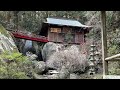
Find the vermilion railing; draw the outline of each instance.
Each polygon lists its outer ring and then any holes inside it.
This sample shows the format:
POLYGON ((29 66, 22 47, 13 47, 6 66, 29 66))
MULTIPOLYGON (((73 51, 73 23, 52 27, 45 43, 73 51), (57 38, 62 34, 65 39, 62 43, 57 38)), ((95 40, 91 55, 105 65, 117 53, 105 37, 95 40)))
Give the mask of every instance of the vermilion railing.
POLYGON ((14 37, 23 39, 35 41, 40 42, 48 42, 48 41, 47 37, 33 34, 29 34, 21 31, 14 31, 10 32, 14 35, 14 37))

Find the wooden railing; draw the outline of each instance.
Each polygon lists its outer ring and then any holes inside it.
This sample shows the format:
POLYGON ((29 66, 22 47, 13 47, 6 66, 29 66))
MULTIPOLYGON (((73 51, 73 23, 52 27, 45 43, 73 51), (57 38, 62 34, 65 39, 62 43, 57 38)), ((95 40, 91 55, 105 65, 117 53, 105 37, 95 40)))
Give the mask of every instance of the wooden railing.
POLYGON ((31 33, 27 31, 23 31, 10 29, 6 29, 9 31, 13 34, 14 37, 23 39, 35 41, 40 42, 48 42, 48 38, 44 36, 33 34, 35 33, 31 33))
MULTIPOLYGON (((105 58, 105 61, 107 61, 107 64, 108 64, 108 61, 120 61, 120 54, 118 54, 105 58)), ((107 71, 106 73, 107 73, 107 75, 103 75, 103 79, 120 79, 120 75, 108 75, 108 70, 107 71)), ((108 69, 108 67, 107 68, 108 69)), ((108 66, 108 65, 107 65, 108 66)))
MULTIPOLYGON (((38 35, 31 33, 29 36, 31 37, 44 39, 48 39, 48 38, 44 36, 38 35)), ((12 33, 17 34, 24 35, 25 36, 29 34, 27 32, 19 31, 11 31, 12 33)))
POLYGON ((120 60, 119 56, 120 58, 120 54, 118 54, 105 58, 106 61, 119 61, 120 60))

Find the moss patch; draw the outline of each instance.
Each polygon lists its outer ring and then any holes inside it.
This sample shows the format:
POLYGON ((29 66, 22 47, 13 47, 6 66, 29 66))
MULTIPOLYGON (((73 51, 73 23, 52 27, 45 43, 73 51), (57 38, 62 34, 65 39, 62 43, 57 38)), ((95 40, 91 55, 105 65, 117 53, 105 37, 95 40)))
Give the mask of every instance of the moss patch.
POLYGON ((5 35, 7 37, 12 37, 8 34, 10 33, 6 30, 5 29, 0 23, 0 30, 1 34, 5 35))

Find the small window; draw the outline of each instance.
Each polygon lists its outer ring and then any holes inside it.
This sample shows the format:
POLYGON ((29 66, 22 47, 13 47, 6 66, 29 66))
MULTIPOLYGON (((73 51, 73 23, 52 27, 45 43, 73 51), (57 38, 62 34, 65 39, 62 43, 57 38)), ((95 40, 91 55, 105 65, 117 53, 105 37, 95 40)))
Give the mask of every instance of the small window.
POLYGON ((57 33, 61 33, 61 28, 51 28, 50 31, 53 32, 57 33))

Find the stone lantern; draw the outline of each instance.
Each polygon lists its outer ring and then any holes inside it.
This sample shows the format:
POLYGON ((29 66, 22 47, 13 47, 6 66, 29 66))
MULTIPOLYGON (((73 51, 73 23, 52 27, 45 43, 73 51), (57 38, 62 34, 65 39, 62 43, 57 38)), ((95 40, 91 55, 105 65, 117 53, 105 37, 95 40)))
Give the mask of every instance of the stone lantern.
POLYGON ((96 68, 99 61, 99 53, 97 51, 96 45, 92 44, 90 47, 90 53, 89 58, 88 58, 90 62, 89 64, 90 70, 89 68, 89 73, 90 75, 94 75, 96 72, 96 68))

